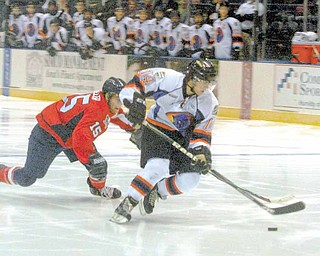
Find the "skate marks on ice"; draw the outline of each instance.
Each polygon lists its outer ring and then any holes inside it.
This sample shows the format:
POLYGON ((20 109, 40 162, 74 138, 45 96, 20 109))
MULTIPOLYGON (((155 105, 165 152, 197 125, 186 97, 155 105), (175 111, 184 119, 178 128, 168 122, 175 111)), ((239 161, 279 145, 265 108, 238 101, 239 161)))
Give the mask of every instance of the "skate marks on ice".
MULTIPOLYGON (((292 194, 306 203, 307 207, 304 211, 282 216, 273 216, 268 214, 230 187, 211 176, 203 176, 199 185, 192 193, 158 202, 153 214, 149 216, 140 216, 138 208, 133 210, 131 223, 118 225, 109 221, 120 200, 105 200, 91 195, 86 182, 87 172, 80 163, 70 164, 63 154, 56 159, 50 168, 47 175, 28 188, 23 188, 0 184, 0 250, 2 254, 11 256, 52 255, 85 256, 98 255, 132 256, 149 255, 184 255, 188 256, 209 255, 221 256, 230 255, 259 256, 282 255, 299 256, 303 255, 314 256, 320 251, 320 234, 318 228, 320 224, 320 162, 320 128, 311 126, 291 125, 259 121, 220 120, 216 122, 212 147, 214 168, 230 179, 238 185, 263 195, 274 197, 292 194), (268 231, 268 227, 277 227, 278 231, 272 232, 268 231)), ((34 116, 49 102, 40 102, 0 97, 0 162, 23 164, 25 157, 29 135, 35 123, 34 116)), ((139 170, 139 152, 128 140, 130 136, 110 125, 110 130, 96 141, 96 146, 109 163, 108 185, 119 185, 124 195, 133 177, 139 170)))

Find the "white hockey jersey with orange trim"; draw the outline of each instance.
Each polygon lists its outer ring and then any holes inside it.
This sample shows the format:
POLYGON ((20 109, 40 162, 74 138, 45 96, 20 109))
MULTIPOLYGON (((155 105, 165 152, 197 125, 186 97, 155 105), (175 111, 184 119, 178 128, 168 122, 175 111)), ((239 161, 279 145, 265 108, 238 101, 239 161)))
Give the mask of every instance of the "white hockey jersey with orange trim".
POLYGON ((238 47, 240 50, 243 46, 241 26, 240 22, 236 19, 232 17, 227 18, 222 20, 220 19, 216 20, 213 25, 214 29, 215 52, 215 57, 219 59, 228 59, 232 58, 231 53, 233 48, 238 47))
POLYGON ((208 90, 199 96, 195 95, 187 96, 186 89, 185 75, 172 69, 160 68, 152 68, 137 72, 133 78, 122 90, 120 94, 120 99, 122 102, 126 99, 132 102, 134 92, 138 92, 147 97, 152 96, 156 102, 149 110, 147 114, 147 121, 157 126, 170 130, 179 130, 183 136, 190 138, 190 149, 200 145, 204 145, 210 147, 211 143, 211 135, 218 109, 218 101, 212 92, 208 90))

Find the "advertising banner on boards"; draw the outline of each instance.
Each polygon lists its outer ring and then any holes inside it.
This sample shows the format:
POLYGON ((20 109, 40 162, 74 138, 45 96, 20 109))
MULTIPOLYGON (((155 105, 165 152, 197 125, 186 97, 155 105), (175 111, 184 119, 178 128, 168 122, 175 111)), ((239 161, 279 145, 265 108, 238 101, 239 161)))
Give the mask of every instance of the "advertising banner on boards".
POLYGON ((282 65, 275 65, 274 99, 274 105, 275 109, 283 110, 287 110, 298 111, 302 109, 304 112, 308 112, 310 109, 310 113, 319 112, 320 114, 320 67, 310 67, 306 68, 306 66, 282 65))
POLYGON ((19 76, 11 74, 11 86, 29 90, 37 90, 72 93, 83 93, 90 92, 101 89, 104 81, 111 76, 125 78, 127 66, 126 62, 127 56, 100 55, 88 60, 83 60, 77 52, 59 52, 56 56, 52 57, 45 51, 35 51, 21 50, 12 52, 12 65, 14 68, 14 74, 19 74, 19 76))

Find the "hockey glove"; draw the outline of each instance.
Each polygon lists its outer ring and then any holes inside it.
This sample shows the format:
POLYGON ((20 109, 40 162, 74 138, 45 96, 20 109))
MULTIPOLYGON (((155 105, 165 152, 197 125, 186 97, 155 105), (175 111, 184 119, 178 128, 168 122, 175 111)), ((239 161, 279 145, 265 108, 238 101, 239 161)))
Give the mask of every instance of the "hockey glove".
POLYGON ((45 49, 45 44, 43 40, 39 39, 37 39, 34 44, 33 48, 37 50, 41 50, 45 49))
POLYGON ((97 180, 104 180, 106 177, 107 173, 107 169, 108 165, 105 159, 104 158, 100 153, 97 152, 89 156, 89 158, 90 164, 86 166, 90 174, 90 177, 97 180))
POLYGON ((198 146, 196 147, 189 150, 189 151, 199 159, 196 161, 191 162, 190 170, 193 172, 197 172, 203 174, 207 174, 211 168, 211 164, 212 162, 211 157, 211 153, 210 149, 205 146, 198 146))
POLYGON ((89 49, 85 48, 81 48, 80 47, 79 52, 81 59, 85 60, 93 58, 93 54, 92 53, 89 49))
POLYGON ((92 39, 92 44, 91 49, 95 51, 101 49, 102 47, 101 43, 98 41, 94 39, 92 39))
POLYGON ((56 55, 56 49, 54 47, 50 46, 48 47, 46 48, 48 49, 46 49, 50 56, 53 57, 56 55))
POLYGON ((239 59, 240 53, 240 48, 236 47, 232 49, 232 52, 231 56, 232 54, 232 59, 237 60, 239 59))
POLYGON ((136 92, 135 92, 133 96, 133 101, 131 104, 128 100, 124 100, 124 105, 129 109, 129 113, 127 114, 127 118, 134 126, 139 125, 143 122, 145 118, 146 108, 146 103, 144 97, 140 94, 136 92))

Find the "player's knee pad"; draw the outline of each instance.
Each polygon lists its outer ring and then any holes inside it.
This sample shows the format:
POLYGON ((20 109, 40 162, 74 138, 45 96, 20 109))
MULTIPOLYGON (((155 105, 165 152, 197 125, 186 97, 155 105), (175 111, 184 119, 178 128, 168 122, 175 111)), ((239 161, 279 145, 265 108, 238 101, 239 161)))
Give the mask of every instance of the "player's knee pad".
POLYGON ((200 179, 200 173, 190 172, 189 173, 185 173, 177 174, 176 177, 176 181, 175 179, 176 184, 180 191, 184 192, 182 193, 187 193, 194 189, 199 183, 200 179))
POLYGON ((154 158, 153 159, 149 159, 144 169, 141 173, 141 176, 145 178, 150 181, 150 182, 155 184, 156 183, 164 177, 168 175, 169 169, 169 165, 170 161, 168 159, 154 158))

